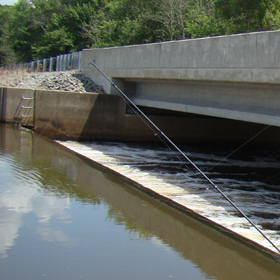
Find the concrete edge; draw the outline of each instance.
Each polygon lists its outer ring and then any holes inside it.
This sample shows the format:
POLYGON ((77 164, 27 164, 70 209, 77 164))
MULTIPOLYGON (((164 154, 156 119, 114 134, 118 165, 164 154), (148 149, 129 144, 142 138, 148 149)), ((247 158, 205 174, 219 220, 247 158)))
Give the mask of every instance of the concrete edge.
MULTIPOLYGON (((176 42, 193 41, 198 41, 207 40, 215 38, 220 39, 218 38, 231 37, 242 37, 256 35, 266 33, 279 33, 279 30, 270 30, 266 31, 260 31, 244 33, 231 34, 225 35, 212 36, 197 38, 185 39, 181 40, 177 40, 160 42, 153 43, 139 44, 122 46, 106 47, 101 49, 109 49, 128 48, 136 47, 145 45, 157 45, 168 44, 176 42)), ((98 48, 87 48, 89 49, 83 49, 82 52, 91 51, 98 48)))
POLYGON ((266 114, 262 114, 250 112, 245 112, 236 110, 228 109, 223 109, 211 107, 191 105, 180 104, 161 101, 157 101, 140 99, 132 99, 137 105, 149 107, 155 107, 154 104, 158 108, 183 112, 196 114, 227 119, 254 123, 267 125, 272 126, 280 126, 280 118, 276 116, 266 114))
POLYGON ((206 226, 212 228, 216 230, 220 233, 234 240, 239 242, 243 245, 252 250, 274 261, 280 261, 280 254, 269 249, 261 245, 254 241, 239 234, 226 228, 215 222, 209 219, 171 199, 154 191, 131 179, 106 166, 102 165, 101 163, 97 162, 86 156, 70 149, 59 142, 53 141, 62 147, 74 153, 85 160, 89 161, 94 163, 101 168, 110 172, 120 177, 127 182, 137 189, 156 199, 157 199, 180 212, 187 215, 195 220, 200 222, 206 226))
POLYGON ((2 87, 0 89, 0 122, 3 122, 3 91, 4 91, 2 87))

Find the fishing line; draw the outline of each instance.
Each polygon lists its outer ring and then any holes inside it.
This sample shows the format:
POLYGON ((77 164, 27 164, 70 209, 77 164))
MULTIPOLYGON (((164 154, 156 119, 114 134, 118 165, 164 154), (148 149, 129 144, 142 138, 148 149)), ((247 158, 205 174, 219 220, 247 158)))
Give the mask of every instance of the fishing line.
POLYGON ((232 155, 243 147, 250 142, 259 135, 271 126, 273 125, 271 124, 269 125, 268 125, 263 129, 256 134, 248 140, 233 151, 217 163, 207 170, 207 172, 213 169, 225 160, 229 158, 232 155))
POLYGON ((137 112, 137 115, 141 114, 141 119, 146 123, 147 123, 150 128, 153 132, 155 136, 157 136, 162 140, 164 140, 164 143, 167 142, 185 159, 193 166, 208 183, 228 201, 247 221, 276 249, 280 254, 280 249, 267 237, 245 213, 225 194, 222 192, 218 186, 214 184, 214 183, 190 158, 184 153, 182 151, 171 139, 166 136, 154 122, 146 116, 138 106, 122 91, 117 85, 113 83, 105 73, 95 64, 95 60, 94 60, 88 64, 93 65, 96 69, 111 85, 122 98, 131 108, 137 112))
POLYGON ((47 123, 43 130, 35 140, 34 143, 34 145, 37 141, 43 134, 51 122, 54 118, 58 111, 60 106, 64 101, 69 94, 71 92, 67 92, 64 96, 59 104, 56 109, 49 121, 47 123))
MULTIPOLYGON (((153 131, 154 136, 159 138, 166 146, 177 158, 183 165, 183 166, 195 176, 199 179, 199 177, 195 174, 193 170, 192 170, 187 166, 186 162, 181 160, 177 153, 175 153, 175 152, 166 141, 166 138, 161 136, 160 130, 154 124, 141 110, 137 105, 132 102, 122 91, 122 94, 118 94, 121 98, 136 115, 153 131)), ((120 90, 112 81, 111 82, 107 76, 107 79, 117 92, 120 90)), ((89 65, 91 64, 90 62, 89 65)))
POLYGON ((268 181, 273 178, 277 177, 280 173, 279 171, 278 173, 277 173, 272 176, 271 176, 268 178, 260 182, 264 183, 268 181))

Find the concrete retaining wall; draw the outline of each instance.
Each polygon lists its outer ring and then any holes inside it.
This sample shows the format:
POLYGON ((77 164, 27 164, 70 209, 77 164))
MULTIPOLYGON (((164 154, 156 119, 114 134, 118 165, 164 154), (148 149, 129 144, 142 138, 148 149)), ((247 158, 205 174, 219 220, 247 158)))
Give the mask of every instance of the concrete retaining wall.
POLYGON ((2 110, 3 106, 3 88, 0 87, 0 122, 1 122, 5 121, 3 119, 3 114, 2 110))
POLYGON ((17 123, 28 126, 33 127, 34 123, 34 90, 30 89, 8 88, 2 88, 2 106, 1 121, 6 122, 13 123, 17 123))
MULTIPOLYGON (((34 131, 52 139, 89 141, 94 140, 119 141, 160 141, 143 121, 136 115, 128 113, 126 105, 122 99, 116 95, 88 93, 80 93, 23 89, 9 88, 0 88, 1 98, 0 110, 2 122, 17 123, 33 127, 34 131), (32 115, 26 123, 26 118, 21 117, 21 104, 26 101, 34 102, 34 108, 29 110, 28 114, 32 115), (29 97, 34 97, 34 99, 22 100, 22 96, 29 97)), ((176 143, 181 143, 242 144, 265 128, 261 125, 234 121, 223 119, 184 114, 175 115, 168 111, 143 108, 148 116, 170 139, 176 143)), ((280 129, 276 127, 270 127, 255 138, 252 144, 274 144, 279 145, 280 141, 280 129)))
MULTIPOLYGON (((142 120, 136 115, 127 113, 126 103, 117 95, 111 95, 91 93, 80 93, 53 91, 37 90, 14 88, 0 88, 0 92, 3 92, 1 100, 1 122, 16 123, 32 127, 36 133, 42 134, 52 139, 71 140, 101 140, 124 141, 158 141, 158 139, 142 120), (31 109, 24 109, 23 106, 34 107, 31 109), (28 113, 30 118, 22 117, 28 113), (23 97, 33 99, 23 99, 23 97)), ((162 116, 151 116, 152 119, 167 133, 177 140, 189 138, 189 130, 184 129, 188 125, 192 126, 190 120, 182 117, 162 116)))
MULTIPOLYGON (((79 140, 136 141, 158 141, 153 132, 137 115, 126 113, 126 105, 122 99, 116 95, 112 95, 89 93, 85 94, 75 93, 69 93, 54 91, 39 91, 37 90, 35 94, 36 98, 35 113, 35 123, 34 130, 38 133, 42 133, 50 138, 68 140, 68 139, 79 140)), ((177 140, 190 139, 189 130, 184 128, 192 125, 190 119, 180 117, 164 116, 151 116, 152 119, 167 133, 177 140)))

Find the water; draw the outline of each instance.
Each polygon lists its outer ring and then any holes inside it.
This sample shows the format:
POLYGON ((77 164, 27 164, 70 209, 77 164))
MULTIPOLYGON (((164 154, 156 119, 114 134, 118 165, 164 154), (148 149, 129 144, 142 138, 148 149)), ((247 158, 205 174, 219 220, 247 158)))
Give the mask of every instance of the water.
MULTIPOLYGON (((1 124, 0 129, 1 144, 0 149, 0 279, 157 279, 247 279, 279 279, 280 273, 279 264, 263 253, 197 220, 193 217, 185 214, 140 191, 129 181, 95 163, 35 134, 1 124)), ((140 154, 151 164, 140 164, 143 158, 138 158, 137 169, 131 162, 131 157, 126 157, 126 152, 131 153, 135 146, 123 145, 123 152, 119 144, 94 144, 102 146, 108 153, 114 149, 116 157, 124 157, 123 169, 134 170, 136 175, 139 168, 152 178, 156 172, 176 175, 178 170, 172 167, 173 172, 166 172, 170 155, 163 149, 154 149, 154 158, 143 155, 145 150, 149 155, 153 153, 152 149, 144 149, 140 154), (163 163, 158 164, 158 153, 162 154, 163 163)), ((112 165, 121 166, 112 159, 112 153, 109 158, 112 165)), ((83 145, 92 153, 92 147, 83 145)), ((175 179, 170 175, 170 181, 175 179)))
MULTIPOLYGON (((156 147, 133 144, 115 143, 89 143, 63 142, 62 144, 73 150, 90 158, 114 170, 152 190, 188 208, 218 224, 251 240, 270 250, 277 251, 250 223, 235 210, 223 196, 213 189, 209 184, 196 170, 182 163, 182 159, 177 157, 178 153, 171 151, 165 147, 156 147)), ((181 147, 185 154, 193 160, 207 175, 258 227, 276 246, 280 248, 280 211, 279 204, 280 195, 279 180, 280 176, 279 169, 280 165, 278 149, 242 149, 228 157, 236 147, 188 147, 181 147)))

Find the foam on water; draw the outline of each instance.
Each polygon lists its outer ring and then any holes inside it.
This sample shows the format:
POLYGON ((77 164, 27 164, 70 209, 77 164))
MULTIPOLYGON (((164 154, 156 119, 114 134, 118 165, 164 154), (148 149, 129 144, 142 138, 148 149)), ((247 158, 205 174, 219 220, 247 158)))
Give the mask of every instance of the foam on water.
MULTIPOLYGON (((186 207, 232 231, 252 240, 271 250, 276 251, 274 247, 244 218, 217 192, 194 172, 190 170, 168 149, 143 147, 121 143, 82 143, 67 141, 68 142, 57 141, 62 145, 139 183, 145 187, 186 207)), ((259 168, 270 168, 275 169, 280 167, 278 161, 272 157, 257 157, 247 160, 234 159, 230 160, 211 153, 206 154, 187 151, 186 155, 195 160, 195 164, 204 169, 207 176, 211 176, 215 183, 262 231, 276 246, 280 249, 280 210, 279 203, 280 193, 276 185, 269 185, 260 180, 255 180, 258 173, 252 170, 259 168), (227 168, 226 171, 210 171, 219 162, 219 168, 227 168), (232 174, 228 173, 229 168, 246 168, 232 174), (250 173, 254 180, 250 181, 245 177, 250 173)))

